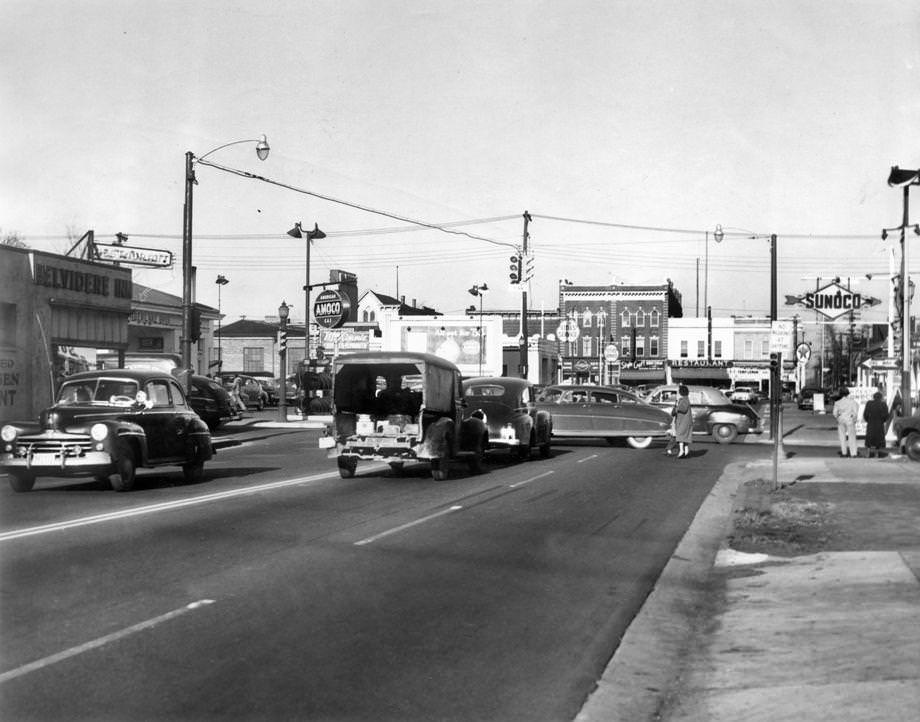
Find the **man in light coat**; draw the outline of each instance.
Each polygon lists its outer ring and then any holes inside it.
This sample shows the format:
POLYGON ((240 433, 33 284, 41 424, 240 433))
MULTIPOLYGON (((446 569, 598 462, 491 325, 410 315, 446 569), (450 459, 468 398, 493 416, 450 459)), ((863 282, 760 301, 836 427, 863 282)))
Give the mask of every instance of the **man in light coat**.
POLYGON ((840 445, 840 456, 856 458, 857 454, 856 429, 855 425, 859 409, 858 403, 849 395, 849 390, 842 386, 832 412, 838 424, 838 437, 840 445))

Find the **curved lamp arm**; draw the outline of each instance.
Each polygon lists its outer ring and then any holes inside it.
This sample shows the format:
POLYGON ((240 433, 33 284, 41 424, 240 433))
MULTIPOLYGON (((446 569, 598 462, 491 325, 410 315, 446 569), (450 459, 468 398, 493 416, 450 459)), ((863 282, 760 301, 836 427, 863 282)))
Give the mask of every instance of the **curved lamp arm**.
POLYGON ((259 139, 247 139, 230 142, 216 147, 204 154, 198 157, 197 160, 202 160, 213 153, 224 148, 234 145, 253 142, 257 144, 256 149, 257 156, 261 160, 265 160, 268 156, 270 149, 267 140, 266 135, 262 134, 259 139))

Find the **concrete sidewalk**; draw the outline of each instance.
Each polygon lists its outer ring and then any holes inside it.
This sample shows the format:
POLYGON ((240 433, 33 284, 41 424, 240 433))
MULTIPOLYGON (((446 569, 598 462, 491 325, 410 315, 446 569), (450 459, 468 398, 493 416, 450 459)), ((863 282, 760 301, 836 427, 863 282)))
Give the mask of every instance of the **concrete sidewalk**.
POLYGON ((772 472, 770 459, 727 467, 672 557, 639 614, 628 629, 596 689, 576 719, 582 722, 654 720, 854 720, 916 720, 920 705, 920 465, 894 453, 882 459, 839 459, 834 419, 807 418, 784 442, 824 445, 828 457, 804 458, 791 453, 777 468, 782 493, 762 485, 772 472), (793 507, 815 515, 816 522, 803 518, 801 538, 811 540, 802 553, 759 552, 748 541, 739 552, 734 519, 741 508, 786 513, 793 507))

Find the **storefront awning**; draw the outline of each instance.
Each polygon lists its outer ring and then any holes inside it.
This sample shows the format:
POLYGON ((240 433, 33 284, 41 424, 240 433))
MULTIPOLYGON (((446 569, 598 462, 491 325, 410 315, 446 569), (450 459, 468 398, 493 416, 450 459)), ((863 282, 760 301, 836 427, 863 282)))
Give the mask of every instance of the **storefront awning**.
POLYGON ((722 367, 689 367, 674 366, 671 370, 671 376, 674 381, 691 381, 700 382, 704 381, 712 383, 727 384, 731 381, 727 369, 722 367))
POLYGON ((666 378, 664 369, 622 369, 619 374, 620 381, 624 383, 664 383, 666 378))

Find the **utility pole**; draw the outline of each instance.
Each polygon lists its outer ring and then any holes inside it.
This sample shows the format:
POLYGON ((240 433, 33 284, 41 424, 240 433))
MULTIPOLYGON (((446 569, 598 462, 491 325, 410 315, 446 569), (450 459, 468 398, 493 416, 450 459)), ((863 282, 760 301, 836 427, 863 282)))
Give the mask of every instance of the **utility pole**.
MULTIPOLYGON (((528 310, 526 286, 522 285, 521 296, 522 300, 521 313, 521 336, 519 346, 520 354, 519 369, 520 377, 524 379, 528 379, 528 327, 527 318, 528 310)), ((528 211, 525 210, 523 217, 524 221, 522 245, 522 254, 525 264, 528 251, 529 225, 532 219, 528 211)), ((523 284, 523 277, 520 282, 523 284)))

